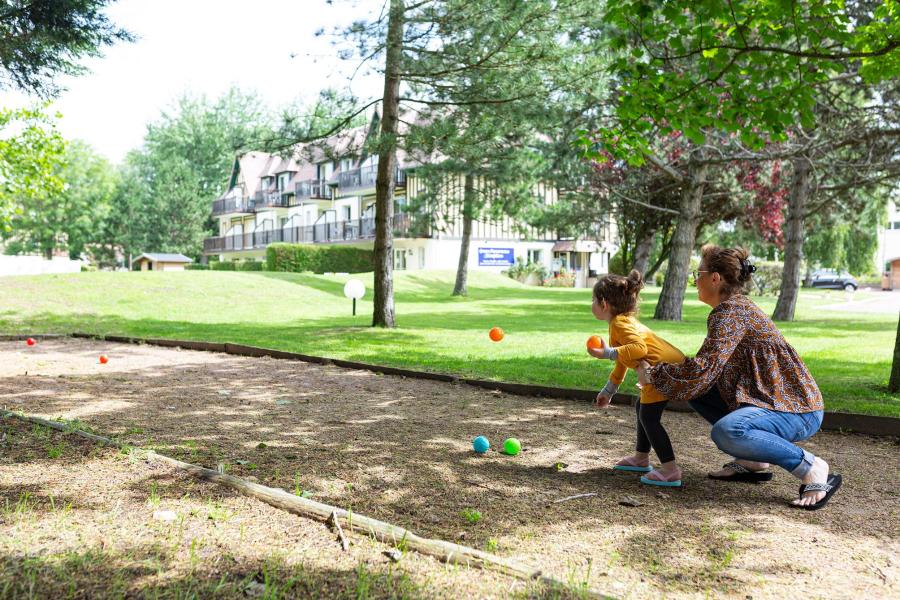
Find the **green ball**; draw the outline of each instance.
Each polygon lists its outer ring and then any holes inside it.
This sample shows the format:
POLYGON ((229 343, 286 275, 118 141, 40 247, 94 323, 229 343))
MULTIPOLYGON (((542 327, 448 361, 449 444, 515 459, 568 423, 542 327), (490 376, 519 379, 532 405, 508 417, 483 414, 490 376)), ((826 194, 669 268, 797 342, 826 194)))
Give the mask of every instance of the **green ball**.
POLYGON ((521 444, 519 440, 515 438, 509 438, 504 441, 503 449, 504 447, 504 453, 513 456, 517 455, 521 450, 521 444))

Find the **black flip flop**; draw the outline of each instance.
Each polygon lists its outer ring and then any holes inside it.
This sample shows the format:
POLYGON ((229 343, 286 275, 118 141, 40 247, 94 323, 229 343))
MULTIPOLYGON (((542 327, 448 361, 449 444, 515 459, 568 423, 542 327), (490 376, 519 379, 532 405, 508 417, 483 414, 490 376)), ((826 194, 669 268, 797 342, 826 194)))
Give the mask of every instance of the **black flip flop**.
POLYGON ((773 477, 773 473, 769 472, 755 472, 750 470, 736 462, 731 462, 723 465, 723 469, 727 468, 735 472, 732 475, 720 476, 709 474, 708 477, 715 480, 757 483, 770 481, 773 477))
POLYGON ((840 487, 842 483, 842 476, 839 474, 833 474, 828 477, 827 483, 822 483, 802 484, 799 488, 799 495, 802 499, 804 492, 817 491, 824 491, 825 495, 821 500, 811 505, 799 506, 806 510, 817 510, 825 506, 833 495, 840 487))

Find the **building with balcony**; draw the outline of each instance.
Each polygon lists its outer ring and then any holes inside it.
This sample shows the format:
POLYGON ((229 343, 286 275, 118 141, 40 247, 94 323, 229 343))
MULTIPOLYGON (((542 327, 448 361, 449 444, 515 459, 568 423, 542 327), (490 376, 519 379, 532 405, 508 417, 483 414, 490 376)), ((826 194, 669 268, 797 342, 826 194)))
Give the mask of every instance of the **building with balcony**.
MULTIPOLYGON (((226 192, 212 203, 212 212, 219 224, 219 235, 204 241, 204 255, 217 255, 221 261, 264 260, 267 245, 277 242, 321 244, 349 244, 372 248, 374 240, 375 183, 378 157, 364 152, 365 133, 373 128, 370 124, 331 138, 316 146, 298 146, 289 158, 254 150, 236 158, 226 192)), ((473 222, 469 254, 469 268, 498 271, 511 267, 516 259, 543 264, 548 272, 576 272, 576 282, 586 286, 593 275, 607 272, 609 259, 616 249, 610 239, 614 232, 608 224, 598 228, 597 240, 560 240, 555 232, 530 227, 510 217, 473 222)), ((395 270, 455 269, 458 264, 462 233, 462 217, 451 210, 440 218, 416 213, 409 201, 422 193, 424 183, 416 176, 417 161, 398 151, 398 164, 393 174, 395 183, 393 228, 394 236, 394 266, 395 270)), ((556 190, 549 188, 535 191, 549 204, 557 201, 556 190)))
POLYGON ((888 202, 888 218, 885 226, 879 233, 878 248, 876 258, 879 268, 882 268, 882 289, 889 290, 900 289, 900 207, 893 200, 888 202))

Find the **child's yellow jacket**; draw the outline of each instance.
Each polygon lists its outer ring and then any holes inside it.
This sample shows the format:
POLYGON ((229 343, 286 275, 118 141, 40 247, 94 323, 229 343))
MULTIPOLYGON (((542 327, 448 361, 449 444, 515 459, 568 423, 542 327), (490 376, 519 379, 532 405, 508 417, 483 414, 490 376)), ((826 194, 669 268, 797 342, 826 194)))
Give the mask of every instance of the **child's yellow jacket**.
MULTIPOLYGON (((682 352, 647 328, 632 315, 622 314, 614 317, 609 323, 609 345, 617 349, 618 357, 614 368, 609 378, 616 386, 621 384, 628 368, 635 368, 640 360, 646 360, 651 366, 661 362, 676 364, 680 363, 686 358, 682 352)), ((645 385, 641 390, 640 403, 655 403, 666 399, 653 385, 645 385)))

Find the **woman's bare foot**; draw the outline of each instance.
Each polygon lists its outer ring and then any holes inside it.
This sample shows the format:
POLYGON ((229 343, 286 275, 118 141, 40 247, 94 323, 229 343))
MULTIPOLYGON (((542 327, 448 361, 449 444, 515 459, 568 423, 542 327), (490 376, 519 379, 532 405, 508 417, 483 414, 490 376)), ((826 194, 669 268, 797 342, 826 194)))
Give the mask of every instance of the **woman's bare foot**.
MULTIPOLYGON (((817 457, 809 471, 801 480, 803 484, 818 483, 827 483, 830 471, 828 463, 817 457)), ((807 506, 815 504, 824 498, 826 492, 817 490, 804 493, 803 496, 791 502, 797 506, 807 506)))
MULTIPOLYGON (((735 462, 746 468, 752 472, 762 472, 770 467, 769 463, 758 462, 740 459, 736 459, 735 462)), ((735 471, 727 467, 710 473, 710 476, 717 477, 729 477, 734 475, 735 471)))

